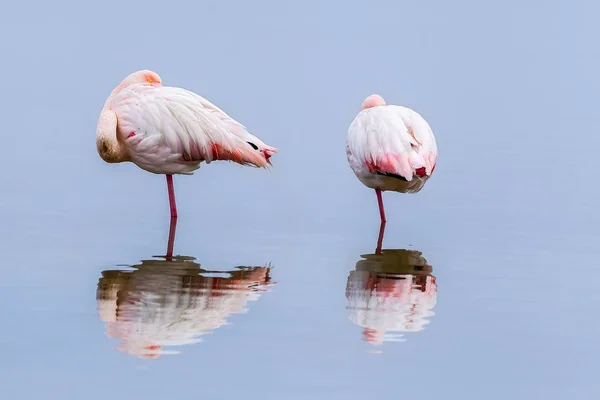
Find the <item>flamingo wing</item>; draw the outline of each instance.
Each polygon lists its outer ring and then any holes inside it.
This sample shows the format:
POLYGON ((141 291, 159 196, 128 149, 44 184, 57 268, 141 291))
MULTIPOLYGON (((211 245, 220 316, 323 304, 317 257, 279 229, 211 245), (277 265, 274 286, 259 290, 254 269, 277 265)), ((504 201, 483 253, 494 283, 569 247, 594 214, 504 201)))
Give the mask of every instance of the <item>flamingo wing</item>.
POLYGON ((119 140, 125 141, 132 153, 132 158, 136 158, 147 164, 153 164, 180 162, 195 162, 221 160, 233 161, 241 164, 265 167, 269 164, 268 159, 276 150, 248 132, 244 126, 204 98, 188 90, 174 87, 156 87, 145 85, 131 85, 120 92, 112 99, 111 108, 117 116, 119 140))
POLYGON ((413 164, 421 166, 415 168, 425 168, 426 175, 431 175, 436 166, 438 154, 437 145, 434 134, 430 126, 424 118, 417 112, 409 108, 401 106, 391 105, 390 108, 401 117, 410 134, 417 142, 418 146, 412 148, 418 155, 418 160, 413 164))
POLYGON ((419 176, 430 175, 434 168, 437 157, 437 150, 434 136, 427 122, 416 112, 405 107, 391 105, 369 108, 364 110, 359 113, 350 126, 348 134, 347 151, 356 160, 367 168, 369 172, 384 175, 397 175, 410 182, 415 174, 419 176))

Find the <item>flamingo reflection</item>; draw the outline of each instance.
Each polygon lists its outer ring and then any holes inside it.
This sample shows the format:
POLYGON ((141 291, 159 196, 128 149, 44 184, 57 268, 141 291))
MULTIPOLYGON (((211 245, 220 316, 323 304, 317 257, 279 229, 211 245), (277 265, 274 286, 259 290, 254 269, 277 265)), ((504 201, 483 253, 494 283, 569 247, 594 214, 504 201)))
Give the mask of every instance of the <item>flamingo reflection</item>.
MULTIPOLYGON (((100 317, 106 324, 106 332, 108 336, 121 342, 117 350, 142 358, 156 358, 162 355, 179 353, 179 351, 165 350, 164 346, 178 346, 201 342, 201 337, 227 324, 227 318, 233 314, 248 312, 247 302, 258 300, 261 292, 267 291, 267 286, 272 285, 269 267, 237 267, 224 271, 203 270, 193 257, 168 255, 144 261, 125 270, 104 270, 97 286, 97 304, 100 317)), ((172 243, 170 239, 167 253, 172 252, 172 243)), ((172 223, 169 237, 174 236, 172 223)))
POLYGON ((363 339, 371 344, 380 345, 387 341, 405 341, 404 332, 421 332, 429 322, 429 318, 434 315, 433 310, 437 302, 437 289, 436 279, 432 274, 432 268, 419 251, 404 249, 387 250, 385 249, 376 254, 363 255, 349 275, 346 288, 346 297, 348 302, 349 318, 353 323, 363 328, 363 339))

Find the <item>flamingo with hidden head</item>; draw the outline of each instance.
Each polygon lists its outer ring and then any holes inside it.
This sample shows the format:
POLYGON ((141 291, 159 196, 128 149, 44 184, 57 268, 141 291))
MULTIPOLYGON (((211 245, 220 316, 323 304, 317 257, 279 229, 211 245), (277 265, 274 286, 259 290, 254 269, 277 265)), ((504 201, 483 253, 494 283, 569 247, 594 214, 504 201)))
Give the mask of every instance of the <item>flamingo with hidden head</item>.
POLYGON ((366 186, 375 190, 377 195, 382 226, 386 221, 381 191, 394 191, 404 193, 415 193, 421 190, 435 169, 438 153, 435 137, 429 125, 421 115, 409 108, 395 105, 387 105, 381 96, 374 94, 363 100, 361 110, 350 125, 346 145, 346 154, 351 168, 359 180, 366 186))
POLYGON ((172 176, 176 174, 192 174, 204 160, 207 164, 217 160, 231 161, 244 165, 266 168, 271 163, 269 158, 278 151, 248 132, 246 128, 212 103, 197 94, 182 88, 163 86, 161 78, 154 71, 142 70, 130 74, 111 92, 101 112, 96 129, 96 142, 98 153, 103 160, 109 163, 132 162, 142 169, 152 173, 166 175, 172 219, 177 218, 177 213, 172 176))

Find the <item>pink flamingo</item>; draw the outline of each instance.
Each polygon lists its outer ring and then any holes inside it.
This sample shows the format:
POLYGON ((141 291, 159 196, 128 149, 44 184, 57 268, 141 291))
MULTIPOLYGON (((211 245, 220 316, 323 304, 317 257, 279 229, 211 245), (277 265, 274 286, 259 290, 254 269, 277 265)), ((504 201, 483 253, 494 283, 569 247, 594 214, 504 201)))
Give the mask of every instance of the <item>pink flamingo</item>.
POLYGON ((182 88, 163 86, 161 78, 154 71, 142 70, 130 74, 111 92, 102 110, 97 124, 96 137, 97 150, 101 158, 109 163, 132 162, 142 169, 152 173, 166 175, 171 214, 171 218, 178 218, 172 176, 176 174, 192 175, 202 161, 209 163, 216 160, 232 161, 244 165, 266 168, 271 163, 269 158, 278 151, 248 132, 245 127, 203 97, 182 88))
POLYGON ((429 125, 417 112, 402 106, 388 105, 381 96, 374 94, 363 100, 361 110, 350 125, 346 145, 346 152, 349 164, 358 179, 367 187, 375 189, 378 201, 382 226, 379 233, 381 237, 386 220, 381 191, 394 191, 404 193, 415 193, 420 191, 435 169, 438 153, 435 137, 429 125))

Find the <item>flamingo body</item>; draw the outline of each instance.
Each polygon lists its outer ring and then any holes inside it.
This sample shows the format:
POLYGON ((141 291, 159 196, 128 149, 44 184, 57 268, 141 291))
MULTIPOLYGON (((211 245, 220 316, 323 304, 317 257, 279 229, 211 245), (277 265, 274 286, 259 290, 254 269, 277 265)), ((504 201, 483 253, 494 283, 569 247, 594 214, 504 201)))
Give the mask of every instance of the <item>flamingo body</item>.
POLYGON ((361 110, 350 125, 346 145, 346 152, 349 164, 358 179, 366 186, 377 191, 382 221, 386 222, 381 197, 381 191, 394 191, 404 193, 415 193, 421 190, 435 169, 438 153, 435 137, 429 125, 422 116, 410 108, 394 105, 387 105, 379 95, 371 95, 363 102, 361 110))
POLYGON ((167 175, 172 216, 177 216, 172 189, 172 174, 191 174, 200 167, 201 162, 209 163, 216 160, 232 161, 240 164, 264 168, 271 164, 269 158, 277 152, 276 148, 267 145, 254 135, 250 134, 246 128, 212 103, 197 94, 182 88, 163 86, 161 78, 154 71, 142 70, 129 75, 112 91, 101 112, 98 122, 96 133, 97 150, 103 160, 110 163, 132 162, 142 169, 152 173, 167 175))

